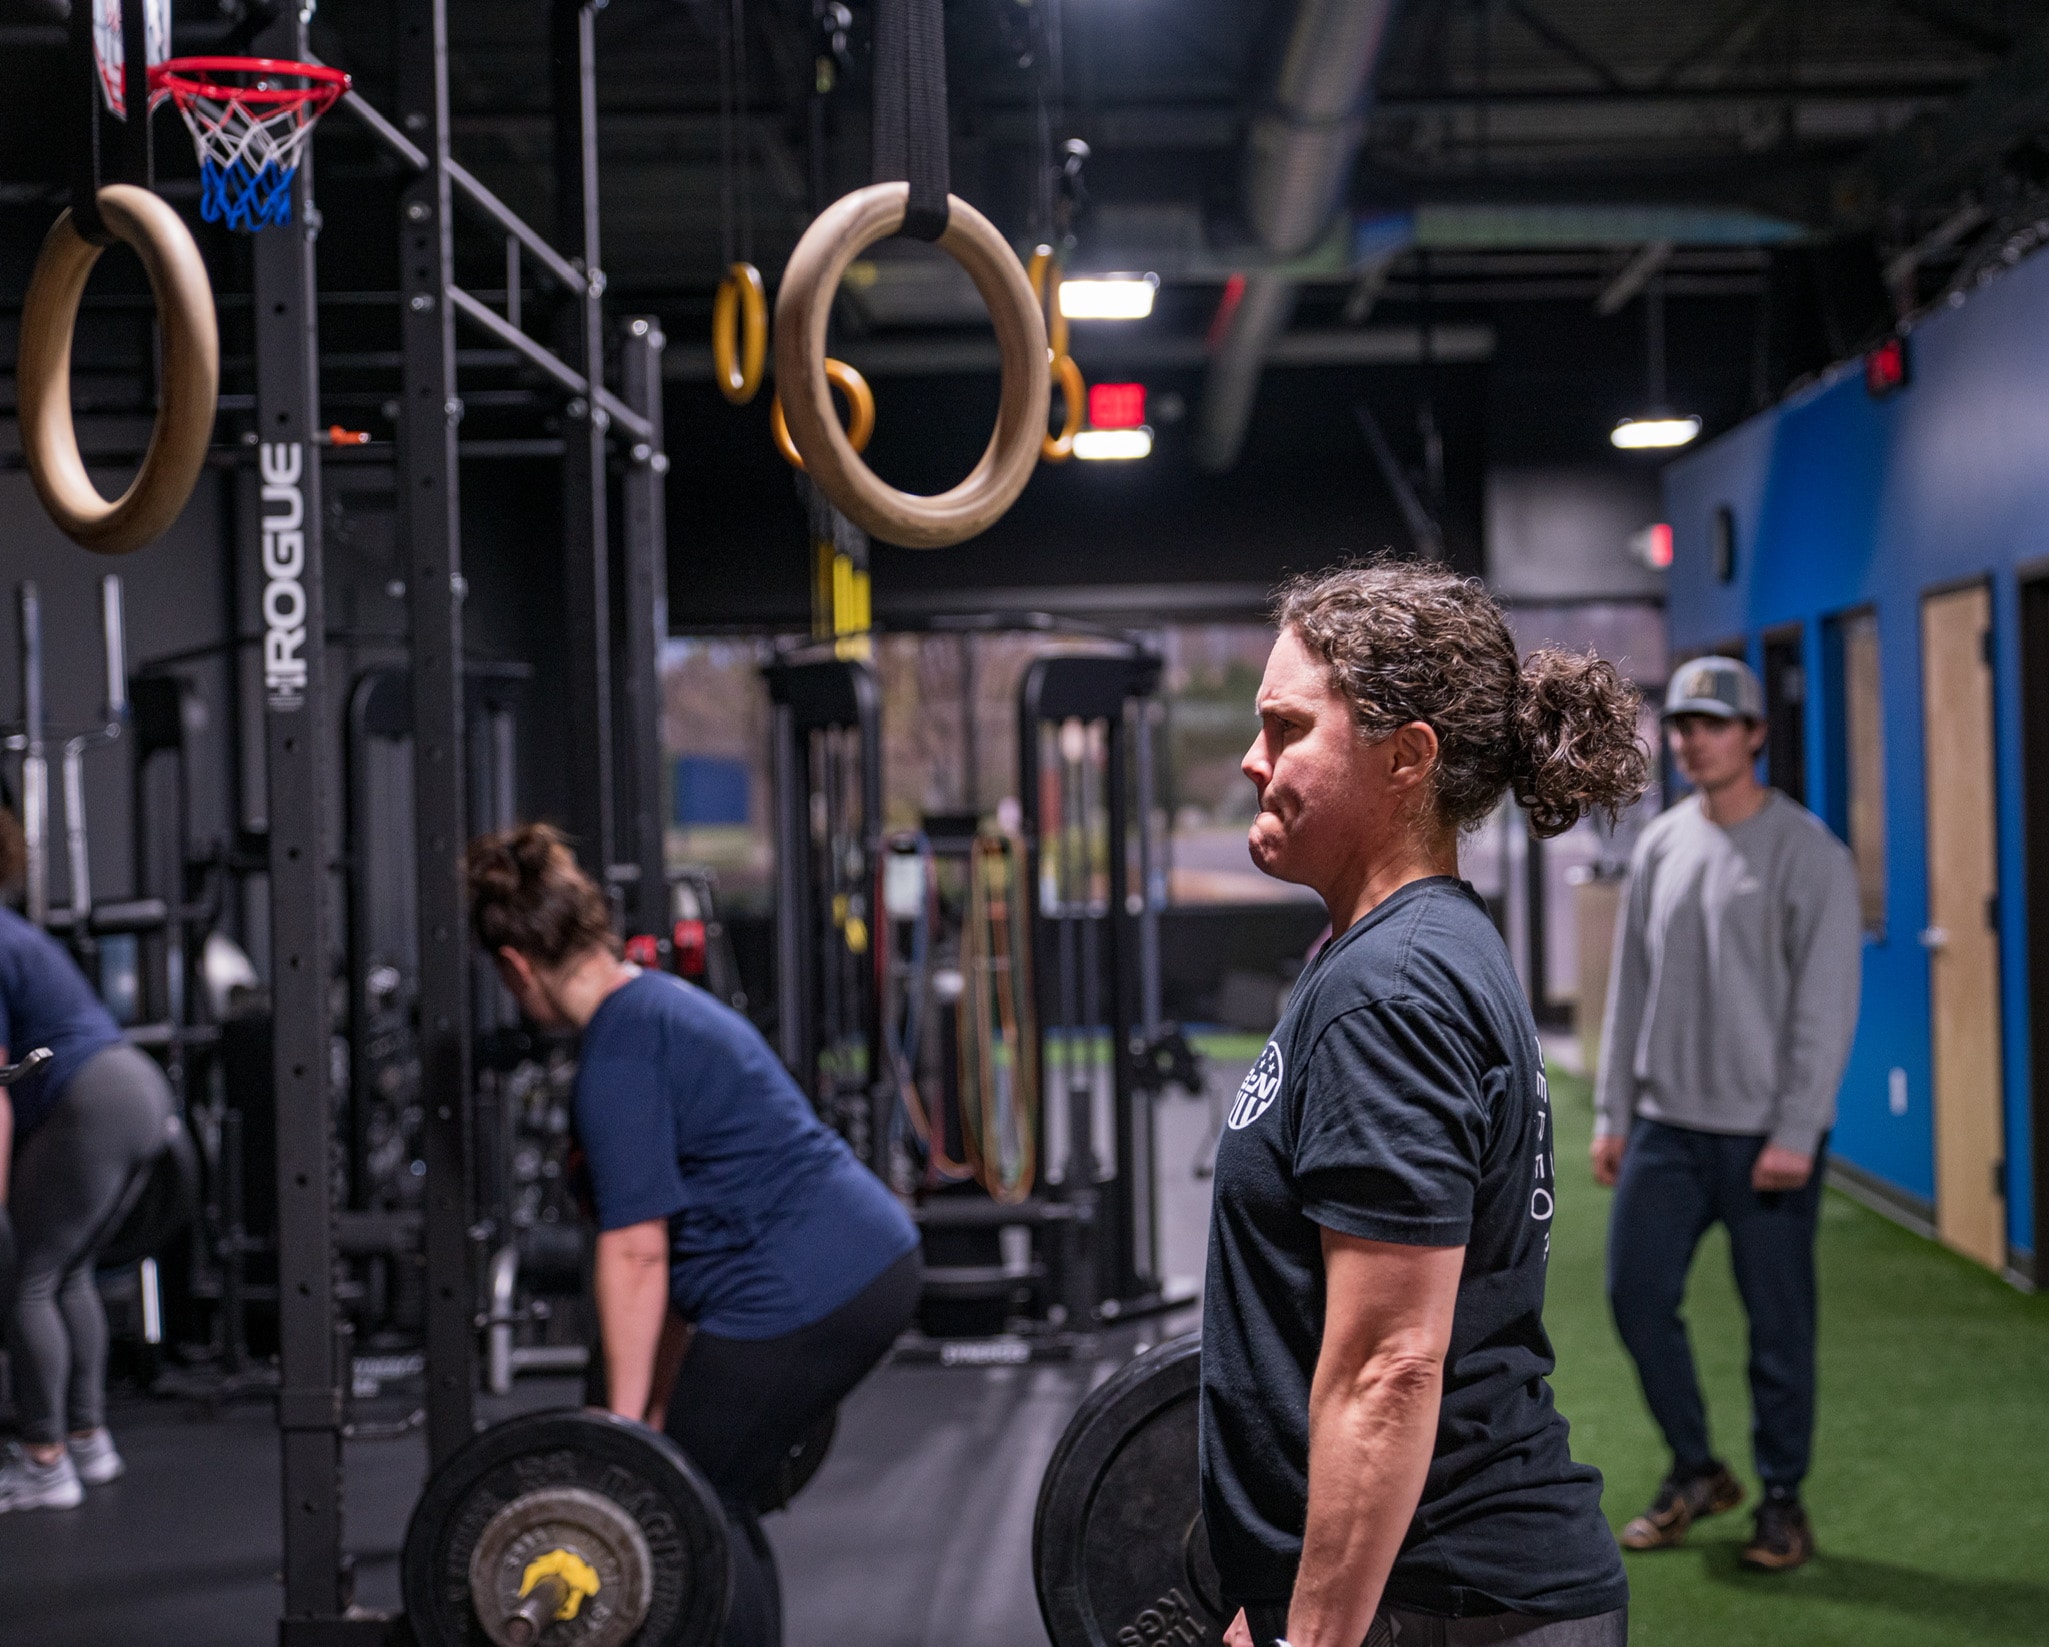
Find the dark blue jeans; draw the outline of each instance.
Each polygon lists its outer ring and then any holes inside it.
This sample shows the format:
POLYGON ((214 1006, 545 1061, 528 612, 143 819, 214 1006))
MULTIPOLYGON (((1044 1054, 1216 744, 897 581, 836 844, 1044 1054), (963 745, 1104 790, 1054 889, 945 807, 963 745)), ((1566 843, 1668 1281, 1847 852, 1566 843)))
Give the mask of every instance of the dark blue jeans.
POLYGON ((1608 1251, 1608 1295, 1618 1331, 1637 1368, 1646 1400, 1682 1474, 1704 1470, 1713 1463, 1707 1416, 1681 1309, 1687 1275, 1698 1244, 1711 1225, 1720 1221, 1729 1231, 1734 1276, 1748 1319, 1753 1456, 1766 1489, 1795 1493, 1809 1469, 1815 1413, 1817 1312, 1815 1246, 1827 1139, 1822 1141, 1808 1185, 1797 1191, 1759 1193, 1751 1187, 1751 1171, 1765 1137, 1720 1135, 1640 1119, 1630 1134, 1612 1207, 1608 1251))

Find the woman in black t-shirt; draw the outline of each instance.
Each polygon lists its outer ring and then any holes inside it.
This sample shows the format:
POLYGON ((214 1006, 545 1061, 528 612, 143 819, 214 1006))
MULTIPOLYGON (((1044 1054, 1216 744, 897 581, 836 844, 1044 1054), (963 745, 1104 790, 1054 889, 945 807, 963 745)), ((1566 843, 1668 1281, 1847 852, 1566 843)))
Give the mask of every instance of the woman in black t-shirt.
POLYGON ((1334 929, 1232 1107, 1217 1158, 1204 1332, 1201 1436, 1204 1512, 1238 1647, 1514 1642, 1520 1647, 1618 1647, 1626 1638, 1627 1583, 1601 1510, 1599 1473, 1574 1463, 1545 1379, 1554 1362, 1541 1318, 1555 1167, 1541 1049, 1504 944, 1458 869, 1458 842, 1511 790, 1539 835, 1557 835, 1588 811, 1632 802, 1648 780, 1633 690, 1600 660, 1541 651, 1522 664, 1499 610, 1478 584, 1437 568, 1380 563, 1298 580, 1280 592, 1276 643, 1258 697, 1261 731, 1242 765, 1260 794, 1249 850, 1264 873, 1313 888, 1326 902, 1334 929))

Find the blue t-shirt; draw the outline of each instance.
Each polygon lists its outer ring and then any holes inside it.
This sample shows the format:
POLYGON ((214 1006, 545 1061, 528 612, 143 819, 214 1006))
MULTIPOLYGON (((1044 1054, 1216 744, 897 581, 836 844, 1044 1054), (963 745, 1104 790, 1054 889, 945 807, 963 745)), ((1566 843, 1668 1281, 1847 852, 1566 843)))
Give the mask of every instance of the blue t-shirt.
POLYGON ((49 1047, 53 1061, 5 1092, 15 1111, 16 1148, 52 1111, 73 1074, 96 1053, 123 1040, 122 1033, 67 951, 39 927, 7 908, 0 907, 0 1047, 6 1048, 8 1061, 18 1061, 34 1048, 49 1047))
POLYGON ((671 975, 647 971, 606 998, 583 1032, 574 1098, 575 1128, 587 1159, 599 1227, 610 1231, 659 1217, 669 1221, 672 1299, 677 1311, 701 1330, 722 1337, 756 1340, 781 1336, 818 1321, 852 1298, 919 1243, 915 1226, 889 1191, 823 1122, 760 1034, 744 1016, 671 975))

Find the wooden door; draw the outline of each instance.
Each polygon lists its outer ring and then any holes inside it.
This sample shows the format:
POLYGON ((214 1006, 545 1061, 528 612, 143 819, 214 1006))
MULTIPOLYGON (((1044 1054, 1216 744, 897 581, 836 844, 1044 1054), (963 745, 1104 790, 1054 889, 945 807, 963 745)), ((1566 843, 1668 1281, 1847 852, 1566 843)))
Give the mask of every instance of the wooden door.
POLYGON ((2006 1263, 2006 1213, 2002 1179, 2003 1142, 1992 677, 1989 665, 1990 594, 1980 585, 1928 596, 1922 606, 1929 923, 1921 938, 1930 955, 1937 1228, 1945 1244, 1996 1269, 2006 1263))

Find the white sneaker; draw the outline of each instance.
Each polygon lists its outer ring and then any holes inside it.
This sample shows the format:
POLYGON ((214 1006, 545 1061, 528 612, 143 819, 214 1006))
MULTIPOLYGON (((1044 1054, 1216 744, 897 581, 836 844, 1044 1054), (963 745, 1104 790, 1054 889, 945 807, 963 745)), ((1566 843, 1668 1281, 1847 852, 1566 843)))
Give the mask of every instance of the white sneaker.
POLYGON ((10 1444, 0 1462, 0 1512, 39 1508, 74 1508, 83 1502, 83 1487, 68 1452, 62 1453, 50 1464, 39 1463, 18 1444, 10 1444))
POLYGON ((108 1429, 102 1426, 83 1437, 75 1436, 68 1438, 67 1449, 80 1481, 86 1486, 96 1487, 108 1484, 125 1473, 125 1462, 116 1449, 108 1429))

